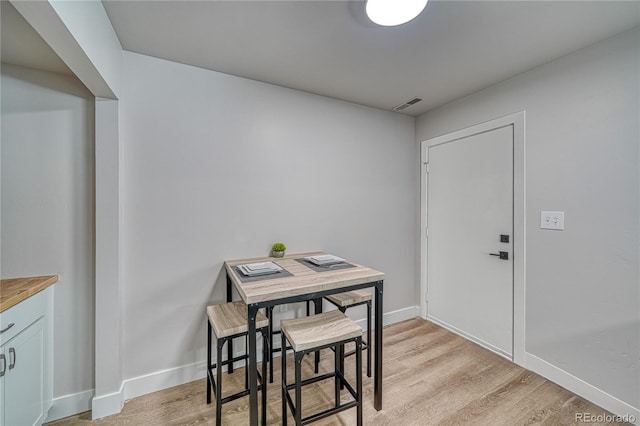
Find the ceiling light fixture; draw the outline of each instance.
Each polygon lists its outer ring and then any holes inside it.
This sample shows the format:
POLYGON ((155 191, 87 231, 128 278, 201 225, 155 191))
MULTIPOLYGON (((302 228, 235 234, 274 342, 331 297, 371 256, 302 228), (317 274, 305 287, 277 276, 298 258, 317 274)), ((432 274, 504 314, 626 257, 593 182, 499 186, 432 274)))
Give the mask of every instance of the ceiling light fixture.
POLYGON ((428 0, 366 0, 366 12, 369 18, 375 23, 382 26, 395 26, 403 24, 410 21, 419 15, 425 8, 428 0))

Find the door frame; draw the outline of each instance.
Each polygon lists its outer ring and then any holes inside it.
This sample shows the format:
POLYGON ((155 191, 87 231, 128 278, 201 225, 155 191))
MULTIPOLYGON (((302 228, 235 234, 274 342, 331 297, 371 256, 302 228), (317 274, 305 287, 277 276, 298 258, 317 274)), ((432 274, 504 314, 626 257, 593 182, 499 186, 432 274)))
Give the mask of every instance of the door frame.
POLYGON ((512 361, 518 365, 525 366, 525 337, 526 241, 526 213, 525 127, 525 110, 516 113, 484 122, 443 135, 422 141, 420 161, 421 180, 420 199, 421 204, 420 217, 420 314, 423 319, 427 319, 428 310, 427 305, 428 284, 427 279, 427 211, 428 203, 427 182, 428 148, 445 143, 508 126, 513 126, 513 336, 512 361))

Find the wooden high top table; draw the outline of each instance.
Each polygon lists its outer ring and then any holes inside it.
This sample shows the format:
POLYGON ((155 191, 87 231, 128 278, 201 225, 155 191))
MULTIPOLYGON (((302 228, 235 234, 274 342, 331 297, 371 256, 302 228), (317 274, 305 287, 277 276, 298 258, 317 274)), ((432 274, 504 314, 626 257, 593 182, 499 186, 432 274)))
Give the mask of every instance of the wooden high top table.
MULTIPOLYGON (((230 260, 224 262, 227 280, 227 301, 232 301, 232 286, 235 288, 247 306, 248 314, 249 365, 257 365, 256 316, 259 309, 277 305, 311 300, 316 302, 316 313, 321 311, 321 301, 324 296, 359 289, 374 287, 375 336, 374 341, 374 406, 377 411, 382 409, 382 340, 383 318, 383 287, 384 273, 372 269, 347 260, 353 267, 342 269, 323 268, 320 272, 295 260, 310 256, 326 254, 322 252, 311 252, 309 253, 291 254, 281 258, 268 257, 230 260), (272 261, 290 273, 290 276, 275 276, 251 282, 241 282, 246 278, 233 267, 241 264, 272 261)), ((255 368, 249 368, 250 410, 250 425, 258 426, 258 413, 257 374, 255 368)), ((228 343, 230 354, 232 351, 231 343, 228 343)), ((231 363, 229 369, 233 368, 231 363)))

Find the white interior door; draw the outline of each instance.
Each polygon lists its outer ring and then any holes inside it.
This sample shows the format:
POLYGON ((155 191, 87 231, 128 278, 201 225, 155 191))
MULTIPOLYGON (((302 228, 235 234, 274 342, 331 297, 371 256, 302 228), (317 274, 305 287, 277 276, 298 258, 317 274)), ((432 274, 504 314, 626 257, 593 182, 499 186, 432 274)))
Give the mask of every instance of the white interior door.
POLYGON ((503 127, 428 147, 427 188, 427 318, 512 359, 513 350, 513 146, 514 134, 512 125, 503 127), (508 242, 501 242, 501 236, 508 236, 508 242))

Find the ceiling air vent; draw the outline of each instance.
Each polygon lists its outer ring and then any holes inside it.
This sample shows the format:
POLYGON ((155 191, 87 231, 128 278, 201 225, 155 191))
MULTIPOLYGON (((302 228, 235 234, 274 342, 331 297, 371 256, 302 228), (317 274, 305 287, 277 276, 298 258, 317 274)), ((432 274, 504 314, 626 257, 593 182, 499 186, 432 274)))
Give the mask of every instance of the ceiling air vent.
POLYGON ((398 112, 402 111, 419 102, 423 100, 422 99, 416 97, 404 103, 393 108, 394 111, 398 112))

